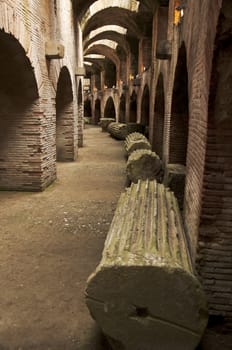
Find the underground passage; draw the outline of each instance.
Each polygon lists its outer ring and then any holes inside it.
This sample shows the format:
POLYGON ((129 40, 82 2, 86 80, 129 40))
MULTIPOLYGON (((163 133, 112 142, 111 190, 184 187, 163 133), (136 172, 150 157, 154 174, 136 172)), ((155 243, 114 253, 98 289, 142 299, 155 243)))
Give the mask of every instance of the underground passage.
POLYGON ((176 350, 231 350, 232 338, 232 52, 232 8, 230 0, 82 0, 20 1, 2 0, 0 4, 0 277, 0 349, 5 350, 176 350))

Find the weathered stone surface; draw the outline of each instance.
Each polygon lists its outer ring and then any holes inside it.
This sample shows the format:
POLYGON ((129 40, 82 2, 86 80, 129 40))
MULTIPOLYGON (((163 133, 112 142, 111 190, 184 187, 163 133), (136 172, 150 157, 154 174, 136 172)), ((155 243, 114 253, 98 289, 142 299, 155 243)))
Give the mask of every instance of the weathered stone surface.
POLYGON ((108 127, 108 130, 112 137, 117 138, 115 139, 125 140, 126 137, 130 134, 136 132, 142 133, 144 131, 144 127, 142 124, 136 123, 122 123, 114 122, 110 124, 110 127, 108 127))
POLYGON ((178 201, 179 206, 182 210, 183 206, 184 196, 185 186, 186 168, 184 165, 180 164, 168 164, 165 171, 164 181, 164 185, 169 187, 174 193, 178 201))
POLYGON ((128 134, 135 132, 138 132, 144 134, 145 130, 145 126, 143 124, 139 123, 137 123, 129 122, 128 124, 127 122, 128 134))
POLYGON ((115 119, 113 118, 100 118, 100 120, 99 124, 102 128, 103 133, 104 132, 108 131, 108 127, 110 123, 115 122, 115 119))
POLYGON ((155 181, 139 181, 138 184, 134 184, 121 195, 106 241, 101 261, 94 273, 88 278, 86 293, 86 303, 91 313, 109 339, 114 349, 133 350, 145 349, 150 350, 193 350, 199 342, 207 322, 207 309, 204 294, 200 284, 194 275, 185 235, 177 202, 173 193, 167 188, 155 181))
POLYGON ((125 148, 128 156, 134 151, 140 149, 146 149, 151 150, 151 145, 147 138, 142 134, 137 132, 135 132, 130 134, 126 137, 125 144, 125 148))
POLYGON ((47 58, 52 59, 59 59, 64 58, 64 51, 65 51, 64 47, 60 42, 52 41, 47 41, 45 44, 45 54, 47 58))
POLYGON ((160 181, 160 180, 162 176, 162 163, 158 155, 150 150, 144 149, 140 149, 135 151, 129 156, 126 167, 126 172, 128 177, 131 182, 137 183, 139 179, 144 180, 148 179, 150 180, 155 179, 160 181))
POLYGON ((110 123, 110 125, 108 127, 108 131, 112 137, 113 137, 120 140, 125 140, 126 136, 127 138, 128 132, 127 125, 125 123, 121 123, 113 122, 114 123, 110 123))
POLYGON ((138 132, 132 132, 134 133, 130 133, 127 138, 128 140, 126 141, 132 140, 130 141, 135 141, 143 139, 147 140, 147 139, 142 133, 138 132))

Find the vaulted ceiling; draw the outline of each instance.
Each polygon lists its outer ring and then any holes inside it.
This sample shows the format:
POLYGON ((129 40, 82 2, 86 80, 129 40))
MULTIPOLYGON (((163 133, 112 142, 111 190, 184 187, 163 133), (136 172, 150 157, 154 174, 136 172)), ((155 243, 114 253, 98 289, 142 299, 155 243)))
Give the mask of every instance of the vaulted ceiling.
MULTIPOLYGON (((82 17, 93 3, 97 1, 98 0, 72 0, 76 14, 79 17, 77 18, 82 18, 82 17)), ((157 5, 158 4, 160 4, 164 6, 167 6, 169 2, 169 0, 141 0, 139 1, 141 10, 145 10, 149 11, 154 10, 154 12, 157 5)), ((120 0, 116 1, 120 4, 120 0)))
MULTIPOLYGON (((123 52, 128 55, 128 50, 133 51, 133 46, 138 45, 138 40, 144 36, 151 37, 152 33, 152 25, 153 15, 159 6, 167 6, 169 1, 167 0, 83 0, 73 0, 73 4, 76 17, 81 26, 82 30, 85 54, 94 53, 99 54, 103 54, 115 63, 120 60, 118 53, 123 52), (117 48, 107 47, 107 41, 112 40, 117 43, 117 48), (115 29, 118 26, 126 30, 126 32, 121 33, 115 29), (108 29, 99 33, 100 28, 104 28, 105 25, 108 29), (97 42, 104 39, 106 44, 97 42), (112 29, 108 28, 112 25, 112 29)), ((99 69, 100 64, 98 63, 95 67, 99 69)))

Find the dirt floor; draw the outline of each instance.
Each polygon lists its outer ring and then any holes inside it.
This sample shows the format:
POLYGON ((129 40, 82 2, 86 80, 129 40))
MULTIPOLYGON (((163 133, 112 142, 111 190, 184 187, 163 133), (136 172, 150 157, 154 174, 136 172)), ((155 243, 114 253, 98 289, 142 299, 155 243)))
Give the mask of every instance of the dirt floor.
POLYGON ((0 192, 0 349, 4 350, 45 349, 63 350, 67 349, 94 350, 103 349, 101 335, 88 313, 84 300, 84 292, 87 278, 94 270, 100 259, 105 237, 108 231, 120 193, 124 189, 125 179, 125 161, 122 142, 114 140, 106 133, 102 133, 100 128, 88 127, 85 131, 85 138, 84 147, 79 150, 79 156, 77 162, 57 164, 58 180, 42 193, 0 192))
MULTIPOLYGON (((0 192, 0 346, 1 350, 106 350, 107 346, 104 338, 94 322, 91 318, 85 305, 84 294, 87 277, 93 272, 100 259, 104 241, 110 225, 119 196, 125 185, 125 163, 124 152, 121 141, 114 140, 106 133, 102 133, 98 127, 86 127, 84 138, 84 147, 79 150, 78 161, 69 163, 57 163, 58 177, 57 181, 42 193, 0 192)), ((232 350, 232 339, 225 335, 220 335, 209 330, 206 334, 202 344, 201 350, 232 350)))

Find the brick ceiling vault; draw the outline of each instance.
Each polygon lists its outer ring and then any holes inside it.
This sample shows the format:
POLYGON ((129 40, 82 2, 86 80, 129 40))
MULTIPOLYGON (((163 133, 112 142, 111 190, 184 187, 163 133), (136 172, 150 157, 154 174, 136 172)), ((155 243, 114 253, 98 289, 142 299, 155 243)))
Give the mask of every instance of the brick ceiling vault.
POLYGON ((165 1, 168 3, 167 0, 102 0, 73 0, 76 15, 81 25, 83 36, 84 49, 85 53, 99 53, 103 54, 114 62, 119 61, 120 59, 116 52, 124 52, 127 56, 131 47, 131 39, 138 44, 138 40, 144 36, 150 36, 152 32, 152 18, 159 5, 165 1), (112 46, 113 56, 111 51, 105 48, 110 39, 118 44, 113 48, 112 46), (105 26, 112 26, 112 29, 100 32, 105 26), (117 32, 116 26, 120 27, 123 31, 121 33, 117 32), (103 45, 98 45, 98 40, 104 40, 103 45), (127 38, 130 38, 130 44, 127 39, 127 38), (117 46, 119 49, 115 50, 117 46))
MULTIPOLYGON (((93 3, 97 1, 98 0, 72 0, 75 11, 78 18, 82 18, 82 17, 93 3)), ((140 0, 140 7, 146 8, 150 10, 155 9, 159 3, 163 5, 167 6, 169 2, 169 0, 140 0)))
POLYGON ((129 45, 124 35, 114 31, 112 31, 108 30, 110 31, 105 31, 101 33, 98 34, 90 39, 86 40, 84 43, 84 50, 88 48, 89 45, 101 39, 107 39, 112 40, 117 42, 120 47, 122 47, 122 48, 127 55, 129 51, 130 50, 129 45))

